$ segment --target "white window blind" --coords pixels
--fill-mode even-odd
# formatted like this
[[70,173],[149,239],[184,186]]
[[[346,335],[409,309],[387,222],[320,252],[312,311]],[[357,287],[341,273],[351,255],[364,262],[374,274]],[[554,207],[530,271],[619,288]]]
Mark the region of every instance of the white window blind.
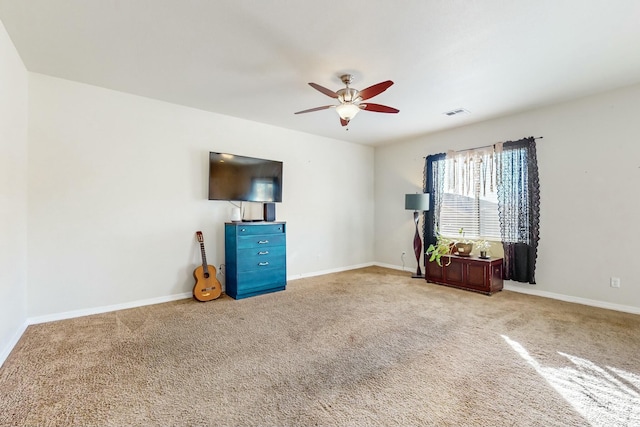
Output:
[[460,238],[459,229],[464,229],[464,238],[471,239],[483,238],[491,240],[500,240],[500,232],[495,175],[495,157],[492,149],[479,149],[458,153],[448,153],[445,163],[444,186],[438,228],[441,235],[451,238]]

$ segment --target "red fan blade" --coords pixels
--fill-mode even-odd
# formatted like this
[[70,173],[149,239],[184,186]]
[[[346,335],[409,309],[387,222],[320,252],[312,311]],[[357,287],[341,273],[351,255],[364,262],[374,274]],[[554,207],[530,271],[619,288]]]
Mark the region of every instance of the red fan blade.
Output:
[[367,103],[363,104],[360,104],[360,108],[364,110],[375,112],[388,113],[398,113],[399,111],[400,110],[394,108],[383,105],[371,103]]
[[327,109],[335,106],[331,105],[325,105],[327,106],[323,106],[309,109],[296,112],[293,114],[299,114],[317,111]]
[[341,125],[343,126],[347,126],[349,122],[350,121],[340,118]]
[[374,97],[383,92],[387,89],[394,84],[392,80],[387,80],[387,81],[376,84],[360,91],[359,95],[363,101],[364,100]]
[[338,98],[338,97],[337,93],[317,84],[313,83],[308,83],[310,86],[328,96],[332,98]]

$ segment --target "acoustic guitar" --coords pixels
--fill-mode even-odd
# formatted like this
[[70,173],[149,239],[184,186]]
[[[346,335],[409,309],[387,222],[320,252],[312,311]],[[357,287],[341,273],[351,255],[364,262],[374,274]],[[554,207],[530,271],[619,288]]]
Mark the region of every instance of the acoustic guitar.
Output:
[[197,239],[200,245],[202,258],[202,265],[197,267],[194,271],[193,275],[196,280],[193,290],[193,295],[196,300],[203,302],[219,298],[222,292],[222,287],[216,276],[216,271],[215,267],[207,264],[202,231],[197,231],[196,233]]

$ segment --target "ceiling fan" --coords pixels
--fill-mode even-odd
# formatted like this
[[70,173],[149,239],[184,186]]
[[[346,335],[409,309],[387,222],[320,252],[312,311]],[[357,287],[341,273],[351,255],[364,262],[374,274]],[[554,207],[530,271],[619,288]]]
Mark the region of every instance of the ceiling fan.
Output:
[[346,126],[360,110],[385,113],[398,113],[400,110],[387,106],[378,104],[363,102],[364,101],[378,95],[393,85],[393,81],[389,80],[376,84],[360,91],[350,87],[353,77],[350,73],[341,76],[342,81],[346,87],[335,92],[328,89],[315,83],[309,83],[310,86],[326,95],[339,101],[339,105],[327,105],[300,111],[293,114],[299,114],[334,108],[340,117],[340,122],[342,126]]

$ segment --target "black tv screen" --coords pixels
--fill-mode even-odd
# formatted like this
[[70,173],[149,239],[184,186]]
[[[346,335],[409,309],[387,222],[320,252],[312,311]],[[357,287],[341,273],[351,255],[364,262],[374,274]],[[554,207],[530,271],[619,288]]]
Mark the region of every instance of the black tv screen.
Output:
[[247,201],[252,202],[282,202],[282,181],[283,163],[279,161],[268,160],[225,153],[210,152],[209,173],[209,200]]

